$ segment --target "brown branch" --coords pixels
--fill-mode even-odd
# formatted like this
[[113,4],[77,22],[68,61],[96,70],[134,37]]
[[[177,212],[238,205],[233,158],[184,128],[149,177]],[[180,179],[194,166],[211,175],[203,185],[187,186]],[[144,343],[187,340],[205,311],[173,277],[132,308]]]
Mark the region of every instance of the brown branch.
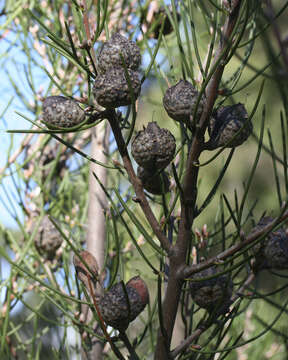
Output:
[[122,158],[124,167],[128,175],[130,181],[133,186],[139,203],[142,209],[144,214],[152,229],[159,240],[163,249],[168,253],[170,252],[171,246],[167,238],[163,233],[159,224],[153,213],[145,195],[143,189],[141,181],[139,180],[134,171],[129,155],[120,127],[119,127],[117,115],[114,110],[110,110],[112,111],[107,112],[107,118],[111,126],[117,145],[119,151]]
[[177,313],[178,303],[181,293],[184,277],[179,277],[180,270],[186,262],[188,244],[191,238],[191,229],[193,222],[197,196],[197,185],[199,168],[198,164],[200,155],[203,149],[204,139],[204,134],[217,96],[220,83],[229,53],[231,46],[229,46],[232,42],[231,37],[238,19],[240,7],[242,2],[241,0],[236,0],[230,13],[225,22],[219,45],[215,55],[213,65],[219,62],[207,87],[206,96],[206,104],[201,116],[196,133],[193,139],[189,153],[186,166],[186,170],[183,182],[183,196],[181,199],[181,214],[178,237],[176,243],[171,252],[169,257],[170,263],[170,274],[167,289],[163,303],[164,323],[165,330],[167,338],[158,330],[158,338],[155,355],[155,360],[163,360],[169,359],[169,350],[166,346],[170,347],[173,330]]
[[202,334],[207,330],[209,326],[204,326],[202,327],[197,329],[178,346],[170,353],[170,357],[174,359],[178,355],[187,349],[192,343],[197,341]]
[[205,261],[195,265],[189,266],[184,266],[179,273],[179,277],[184,279],[191,277],[191,275],[207,268],[216,263],[220,260],[224,260],[229,257],[233,255],[253,242],[266,233],[268,233],[278,224],[282,222],[288,218],[288,209],[279,217],[274,220],[264,227],[259,230],[252,230],[248,236],[241,242],[232,246],[228,249],[217,255]]

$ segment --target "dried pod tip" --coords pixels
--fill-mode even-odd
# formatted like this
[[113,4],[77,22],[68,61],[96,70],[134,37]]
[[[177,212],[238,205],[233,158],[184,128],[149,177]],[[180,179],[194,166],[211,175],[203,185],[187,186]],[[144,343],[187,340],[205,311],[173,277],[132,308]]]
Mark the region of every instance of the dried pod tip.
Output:
[[126,285],[128,287],[133,288],[136,290],[140,297],[143,305],[147,305],[149,302],[149,292],[146,284],[143,279],[142,280],[140,276],[135,276],[128,281]]
[[159,172],[161,173],[155,172],[151,172],[141,167],[138,167],[137,171],[137,175],[141,181],[144,189],[150,193],[156,195],[161,195],[166,193],[169,192],[170,185],[170,181],[167,173],[163,171]]
[[[86,251],[82,251],[79,253],[80,257],[76,254],[74,254],[73,261],[73,262],[76,272],[78,279],[82,281],[84,283],[87,288],[88,284],[88,276],[94,282],[98,279],[99,273],[99,269],[98,264],[95,258],[90,252]],[[83,258],[84,262],[80,259]],[[86,265],[86,263],[88,265],[88,269]]]

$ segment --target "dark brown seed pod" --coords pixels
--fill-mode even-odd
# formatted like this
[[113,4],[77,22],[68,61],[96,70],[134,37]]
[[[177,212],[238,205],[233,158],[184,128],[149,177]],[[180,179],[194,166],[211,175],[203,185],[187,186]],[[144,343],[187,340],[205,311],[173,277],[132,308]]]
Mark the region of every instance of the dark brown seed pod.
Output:
[[109,70],[110,68],[115,67],[123,67],[123,60],[124,60],[126,67],[135,70],[139,68],[141,61],[141,57],[140,50],[136,43],[126,38],[118,33],[112,35],[109,41],[105,42],[102,47],[99,54],[98,59],[98,68],[102,74]]
[[[73,262],[78,279],[82,281],[87,289],[90,291],[89,286],[88,277],[89,277],[94,285],[99,278],[99,267],[96,258],[88,251],[82,251],[78,254],[82,257],[81,258],[75,254],[74,253]],[[87,268],[86,264],[88,265],[89,269]],[[80,259],[83,258],[84,262]]]
[[53,260],[56,254],[57,249],[61,246],[63,240],[59,232],[52,223],[47,215],[45,215],[42,220],[38,228],[38,231],[34,239],[34,243],[36,248],[40,255],[49,260]]
[[[210,150],[220,147],[227,146],[225,147],[233,148],[238,146],[245,142],[252,132],[253,126],[250,120],[248,122],[248,115],[246,110],[243,104],[239,103],[231,106],[220,107],[212,116],[208,127],[208,131],[210,136],[210,140],[207,144],[207,148]],[[234,139],[233,137],[241,130],[241,131]]]
[[142,167],[151,172],[163,169],[171,162],[174,156],[176,148],[176,142],[174,137],[170,131],[159,127],[156,122],[150,122],[145,130],[139,131],[132,142],[132,155],[136,162]]
[[85,117],[85,113],[83,109],[79,106],[77,102],[71,99],[61,96],[49,96],[44,100],[43,105],[43,114],[42,119],[45,123],[48,128],[51,126],[51,128],[58,127],[68,128],[73,127],[79,124],[84,121]]
[[[199,95],[198,91],[194,87],[191,83],[185,80],[180,80],[177,84],[167,89],[163,98],[163,104],[168,116],[177,121],[186,123],[188,127],[192,128],[193,117]],[[200,119],[205,102],[204,96],[200,101],[197,108],[196,115],[196,120]]]
[[[155,12],[153,18],[152,18],[150,23],[146,22],[147,26],[152,27],[153,27],[153,24],[157,23],[157,24],[153,29],[153,30],[150,34],[151,37],[157,39],[159,38],[161,28],[163,25],[163,35],[168,35],[173,32],[174,28],[172,23],[171,23],[170,19],[165,10],[166,9],[162,7],[157,11]],[[173,19],[173,14],[172,7],[170,6],[168,7],[170,14],[170,15]],[[179,13],[177,11],[176,15],[177,19],[177,22],[179,22],[181,17]],[[163,24],[164,21],[164,26]]]
[[[268,235],[261,241],[256,244],[252,249],[255,259],[254,270],[257,271],[264,269],[273,269],[280,270],[288,268],[288,237],[286,232],[283,227],[277,230],[272,232]],[[267,216],[262,218],[254,229],[251,233],[258,231],[270,223],[275,219]]]
[[[138,275],[129,280],[126,285],[121,282],[114,285],[102,296],[98,304],[100,312],[106,324],[111,326],[119,330],[124,331],[126,330],[130,322],[132,321],[142,312],[149,301],[149,294],[147,286],[143,280]],[[125,286],[126,291],[124,289]]]
[[[120,106],[124,106],[132,104],[132,99],[129,87],[129,83],[124,69],[119,67],[120,68],[110,68],[106,73],[102,75],[98,75],[94,83],[93,90],[93,94],[98,104],[106,108],[116,108]],[[131,85],[131,90],[133,90],[134,98],[136,100],[140,94],[141,88],[141,82],[139,78],[139,73],[135,71],[128,69],[129,78]]]
[[166,172],[162,171],[163,172],[157,173],[151,172],[141,167],[138,167],[137,171],[137,175],[141,181],[144,189],[150,193],[156,195],[160,195],[169,192],[170,183],[169,178]]
[[217,274],[216,266],[214,266],[197,273],[193,277],[197,282],[190,281],[190,289],[192,298],[196,304],[205,309],[218,315],[226,313],[229,309],[231,302],[231,298],[232,294],[233,284],[230,278],[226,275],[222,275],[215,277],[211,279],[200,281],[198,279],[206,278]]

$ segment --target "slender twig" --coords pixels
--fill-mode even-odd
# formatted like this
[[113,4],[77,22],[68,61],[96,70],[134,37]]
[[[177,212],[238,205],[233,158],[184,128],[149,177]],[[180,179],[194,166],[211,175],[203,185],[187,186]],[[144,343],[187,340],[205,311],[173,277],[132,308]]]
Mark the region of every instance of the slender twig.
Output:
[[107,118],[110,124],[117,144],[118,150],[122,158],[124,166],[128,175],[130,181],[133,186],[139,203],[152,229],[159,240],[163,249],[170,253],[171,246],[167,238],[163,233],[159,224],[153,213],[146,197],[144,193],[142,184],[136,175],[134,171],[124,139],[120,128],[115,110],[111,110],[107,115]]
[[4,173],[4,172],[7,168],[9,166],[14,163],[17,159],[18,157],[27,146],[29,146],[30,143],[34,135],[35,134],[28,134],[23,140],[20,145],[19,147],[11,156],[7,161],[7,163],[4,167],[0,168],[0,174]]
[[103,319],[97,303],[96,298],[92,284],[91,278],[89,274],[87,274],[88,283],[89,287],[89,291],[91,295],[93,302],[95,308],[98,316],[101,328],[103,332],[113,351],[118,358],[118,359],[122,360],[126,360],[125,359],[120,352],[113,342],[109,334],[108,333]]
[[[91,43],[92,38],[91,35],[89,21],[89,17],[87,5],[86,0],[83,0],[84,9],[83,14],[83,18],[84,26],[87,40],[87,44],[90,48],[92,44]],[[96,64],[97,63],[94,51],[93,50],[91,54],[94,64]],[[88,54],[90,55],[90,51]]]
[[187,349],[193,342],[197,341],[200,336],[209,328],[204,326],[202,327],[197,329],[178,346],[174,350],[170,352],[170,357],[174,359],[178,355]]

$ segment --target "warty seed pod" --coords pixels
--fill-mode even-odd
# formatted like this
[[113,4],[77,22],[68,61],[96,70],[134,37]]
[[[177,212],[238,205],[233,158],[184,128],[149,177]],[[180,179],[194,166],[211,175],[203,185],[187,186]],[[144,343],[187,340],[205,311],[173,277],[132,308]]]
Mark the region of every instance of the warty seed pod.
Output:
[[157,173],[151,172],[141,167],[138,167],[137,171],[137,175],[141,181],[144,189],[150,193],[156,195],[160,195],[169,192],[170,182],[169,178],[166,172],[162,171],[163,172]]
[[[192,298],[196,304],[205,309],[218,315],[226,313],[229,309],[231,302],[231,298],[232,294],[233,284],[230,278],[226,275],[222,275],[210,279],[196,282],[190,281],[190,289]],[[193,278],[198,280],[204,278],[212,276],[217,274],[216,266],[210,267],[193,275]]]
[[112,67],[123,67],[123,60],[124,60],[126,67],[135,70],[139,68],[141,61],[141,57],[140,50],[136,43],[126,38],[118,33],[114,33],[109,41],[108,41],[103,44],[98,57],[98,68],[102,74],[109,70]]
[[[252,249],[255,259],[254,270],[257,271],[264,269],[275,269],[277,270],[288,269],[288,236],[284,228],[280,228],[272,232],[254,246]],[[272,217],[267,216],[260,219],[258,223],[251,233],[261,230],[262,228],[266,226],[274,220]]]
[[[102,106],[106,108],[116,108],[120,106],[124,106],[132,104],[132,99],[125,71],[123,68],[117,67],[119,68],[110,68],[106,73],[102,75],[98,75],[95,80],[93,88],[93,94],[97,103]],[[135,100],[137,99],[140,93],[141,89],[141,82],[139,78],[139,73],[135,71],[128,69],[128,73]]]
[[147,127],[137,133],[132,143],[131,149],[132,155],[138,165],[151,172],[163,169],[171,162],[174,156],[176,148],[176,143],[175,138],[171,132],[167,129],[161,128],[158,126],[156,122],[150,122]]
[[79,106],[77,102],[71,99],[61,96],[49,96],[44,100],[43,105],[43,111],[42,120],[47,124],[45,125],[49,128],[51,124],[51,128],[56,127],[70,128],[80,124],[85,118],[85,113],[83,109]]
[[34,243],[36,248],[40,255],[49,260],[53,260],[56,254],[57,249],[61,246],[63,240],[59,232],[52,223],[47,215],[45,215],[42,220],[38,228],[38,231],[34,239]]
[[[199,94],[198,92],[191,83],[185,80],[180,80],[177,84],[167,89],[163,98],[163,104],[168,116],[177,121],[186,123],[188,127],[192,128],[193,117],[196,105],[198,100]],[[196,113],[196,120],[198,120],[202,113],[204,106],[206,102],[203,96],[198,105]]]
[[143,280],[138,275],[128,281],[125,286],[126,292],[123,287],[124,286],[122,282],[113,285],[101,298],[98,304],[100,312],[106,324],[111,326],[119,330],[124,331],[126,330],[130,322],[132,321],[142,312],[149,301],[149,294],[147,286]]
[[[239,103],[234,105],[221,107],[215,112],[211,118],[209,123],[208,130],[210,136],[210,140],[207,144],[207,149],[212,150],[226,145],[226,147],[231,148],[237,147],[247,140],[253,130],[253,126],[250,120],[248,122],[248,115],[246,110],[243,104]],[[232,141],[232,139],[240,129],[241,131]]]

